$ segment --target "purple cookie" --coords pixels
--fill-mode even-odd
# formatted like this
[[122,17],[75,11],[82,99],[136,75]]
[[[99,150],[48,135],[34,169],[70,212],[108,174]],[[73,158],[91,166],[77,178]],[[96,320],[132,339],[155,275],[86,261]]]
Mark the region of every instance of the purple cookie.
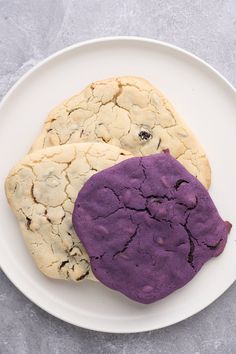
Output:
[[202,266],[206,262],[212,257],[218,256],[224,249],[231,224],[222,220],[207,191],[199,181],[193,176],[174,158],[167,152],[144,157],[134,157],[93,175],[85,184],[78,194],[73,214],[73,221],[74,227],[90,257],[92,269],[97,279],[107,286],[121,292],[131,299],[146,304],[151,303],[164,297],[183,286],[192,279]]

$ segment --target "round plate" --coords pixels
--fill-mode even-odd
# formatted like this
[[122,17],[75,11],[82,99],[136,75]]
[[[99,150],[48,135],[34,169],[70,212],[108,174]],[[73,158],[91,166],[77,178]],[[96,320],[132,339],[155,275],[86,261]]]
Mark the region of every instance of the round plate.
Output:
[[2,160],[0,172],[0,212],[1,216],[0,231],[0,260],[2,269],[17,288],[36,304],[48,312],[61,319],[79,326],[100,331],[115,332],[136,332],[157,329],[181,321],[203,309],[220,296],[236,279],[236,235],[233,227],[227,245],[223,254],[207,263],[193,280],[184,287],[166,298],[151,305],[143,305],[133,302],[122,295],[105,287],[101,284],[89,281],[77,283],[48,279],[39,272],[30,257],[24,244],[15,219],[7,203],[4,192],[4,180],[10,168],[27,152],[40,130],[49,110],[65,98],[74,94],[90,82],[114,76],[133,75],[144,77],[163,91],[190,126],[206,150],[212,167],[212,184],[210,192],[223,218],[234,222],[236,191],[235,185],[236,177],[235,159],[236,143],[236,93],[231,85],[218,73],[208,65],[194,56],[176,47],[152,40],[129,37],[120,37],[95,40],[78,44],[60,51],[44,61],[29,72],[11,89],[2,102],[0,109],[1,122],[0,137],[0,151],[2,151]]

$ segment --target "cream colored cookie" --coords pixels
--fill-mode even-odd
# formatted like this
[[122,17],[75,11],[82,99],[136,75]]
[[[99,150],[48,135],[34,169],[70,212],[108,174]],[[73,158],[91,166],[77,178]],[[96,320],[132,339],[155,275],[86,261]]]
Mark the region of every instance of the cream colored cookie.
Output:
[[59,279],[71,279],[76,281],[86,278],[94,279],[90,268],[89,259],[83,247],[72,226],[72,213],[75,200],[80,189],[88,178],[96,172],[129,158],[131,154],[111,145],[104,143],[81,143],[53,147],[38,151],[28,155],[10,171],[5,184],[6,193],[9,203],[17,218],[26,243],[31,254],[39,269],[47,276]]
[[193,134],[182,120],[168,100],[154,87],[144,79],[133,77],[119,77],[96,82],[91,84],[78,94],[67,100],[51,111],[45,123],[42,131],[31,150],[35,150],[50,146],[77,142],[98,141],[104,141],[110,144],[115,145],[129,151],[136,156],[143,156],[159,152],[168,148],[173,156],[179,160],[182,164],[208,188],[210,186],[211,176],[210,166],[205,153]]

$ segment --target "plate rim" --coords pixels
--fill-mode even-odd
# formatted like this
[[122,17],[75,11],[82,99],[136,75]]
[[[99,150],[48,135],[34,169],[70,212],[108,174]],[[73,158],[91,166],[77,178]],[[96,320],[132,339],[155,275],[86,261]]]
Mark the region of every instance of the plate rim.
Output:
[[[236,89],[218,70],[196,55],[182,48],[167,42],[145,37],[131,36],[109,36],[105,37],[100,37],[79,42],[76,43],[61,49],[43,59],[20,77],[6,93],[2,98],[0,102],[0,110],[3,108],[5,103],[18,87],[33,73],[43,66],[49,63],[58,57],[66,53],[81,47],[85,47],[89,45],[97,44],[107,42],[131,41],[139,43],[148,43],[161,46],[168,49],[173,49],[179,53],[184,54],[199,63],[203,65],[213,73],[218,76],[224,84],[226,84],[236,96]],[[213,303],[220,297],[230,288],[236,279],[236,277],[220,295],[212,301],[209,302],[198,310],[194,310],[187,315],[180,316],[179,320],[169,321],[163,326],[159,327],[145,325],[145,328],[139,329],[129,329],[125,330],[115,329],[110,330],[102,325],[100,329],[93,325],[89,326],[86,324],[79,324],[75,321],[66,319],[62,313],[57,314],[52,310],[47,308],[37,300],[33,299],[30,294],[29,295],[25,289],[22,290],[20,286],[16,284],[0,259],[0,269],[16,288],[28,299],[37,306],[54,317],[71,324],[86,329],[108,333],[118,333],[122,334],[129,333],[139,333],[164,328],[176,324],[185,320],[200,312]]]

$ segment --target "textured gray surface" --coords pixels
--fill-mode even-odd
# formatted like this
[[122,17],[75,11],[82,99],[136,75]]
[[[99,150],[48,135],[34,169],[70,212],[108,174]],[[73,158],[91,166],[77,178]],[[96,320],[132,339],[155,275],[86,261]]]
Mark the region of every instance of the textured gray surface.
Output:
[[[201,57],[218,69],[231,83],[236,84],[236,0],[145,0],[102,0],[75,0],[0,0],[0,96],[4,95],[17,79],[39,61],[61,48],[80,41],[96,37],[118,35],[130,35],[145,36],[170,42],[188,50]],[[165,329],[146,333],[126,335],[117,335],[94,332],[75,327],[54,318],[38,308],[23,296],[0,271],[0,354],[48,353],[121,354],[192,353],[221,354],[236,353],[236,283],[231,287],[222,297],[202,312],[183,322]]]

